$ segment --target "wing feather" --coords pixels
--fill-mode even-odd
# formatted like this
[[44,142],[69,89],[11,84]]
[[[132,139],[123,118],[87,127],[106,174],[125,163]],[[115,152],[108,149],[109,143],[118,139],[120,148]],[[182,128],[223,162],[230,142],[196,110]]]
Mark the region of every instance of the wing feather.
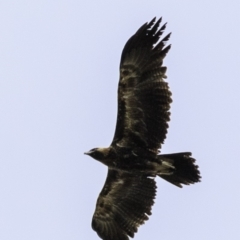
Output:
[[133,174],[123,173],[113,170],[109,170],[105,184],[98,198],[92,222],[92,227],[103,240],[129,240],[128,236],[133,237],[139,225],[143,224],[148,219],[148,215],[151,215],[151,208],[154,203],[154,199],[156,194],[156,185],[155,180],[145,176],[138,176]]
[[124,48],[122,53],[120,65],[120,78],[118,90],[118,112],[117,123],[112,145],[131,147],[144,147],[157,152],[166,137],[168,125],[170,118],[170,113],[171,93],[167,84],[164,80],[166,77],[166,67],[162,66],[163,60],[170,48],[170,45],[165,48],[165,43],[170,39],[170,33],[166,36],[159,42],[158,42],[167,25],[165,24],[159,29],[161,18],[155,23],[155,18],[149,23],[144,25],[129,39]]

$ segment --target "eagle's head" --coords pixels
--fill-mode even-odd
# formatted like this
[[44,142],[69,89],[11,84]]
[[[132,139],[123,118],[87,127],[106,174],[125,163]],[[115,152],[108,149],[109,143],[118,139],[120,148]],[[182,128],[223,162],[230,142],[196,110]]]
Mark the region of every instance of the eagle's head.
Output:
[[102,160],[103,160],[107,157],[109,152],[109,148],[94,148],[89,151],[84,153],[84,154],[91,156],[93,158],[102,162]]

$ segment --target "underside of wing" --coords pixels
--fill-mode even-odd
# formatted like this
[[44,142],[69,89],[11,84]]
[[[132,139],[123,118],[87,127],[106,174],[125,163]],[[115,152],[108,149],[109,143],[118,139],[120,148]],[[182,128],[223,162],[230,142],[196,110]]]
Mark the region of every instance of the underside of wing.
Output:
[[166,67],[162,66],[163,60],[170,48],[170,45],[165,48],[165,42],[170,38],[170,33],[160,41],[159,40],[167,24],[160,27],[161,18],[155,24],[155,18],[149,23],[145,24],[129,39],[124,48],[122,54],[120,66],[120,78],[118,90],[118,113],[116,130],[112,144],[114,145],[132,147],[136,146],[140,147],[144,147],[157,152],[166,137],[170,113],[171,93],[167,84],[164,80],[166,71]]
[[133,237],[139,225],[143,224],[148,219],[148,215],[151,215],[151,208],[154,203],[154,199],[156,194],[156,185],[155,180],[146,176],[142,176],[119,172],[114,170],[109,170],[105,184],[98,198],[92,222],[92,227],[103,240],[129,240],[128,236]]

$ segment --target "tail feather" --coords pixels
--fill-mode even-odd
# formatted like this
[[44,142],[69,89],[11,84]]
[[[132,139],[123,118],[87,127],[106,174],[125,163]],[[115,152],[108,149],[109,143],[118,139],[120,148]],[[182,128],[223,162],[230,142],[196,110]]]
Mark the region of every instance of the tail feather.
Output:
[[181,184],[190,185],[188,184],[193,184],[200,181],[201,176],[197,165],[193,164],[195,163],[195,159],[191,157],[191,153],[189,152],[185,152],[181,153],[167,154],[159,155],[160,160],[164,163],[165,161],[167,164],[171,164],[174,168],[172,174],[166,175],[159,175],[160,177],[173,184],[179,187],[183,187],[182,186]]

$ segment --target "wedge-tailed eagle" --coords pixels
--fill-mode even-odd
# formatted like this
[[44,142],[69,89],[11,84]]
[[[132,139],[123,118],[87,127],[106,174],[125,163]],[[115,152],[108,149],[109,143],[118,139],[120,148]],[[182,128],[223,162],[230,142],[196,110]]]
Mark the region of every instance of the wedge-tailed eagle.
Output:
[[145,222],[151,214],[151,209],[154,203],[154,199],[156,195],[156,186],[155,177],[158,176],[181,188],[182,184],[189,185],[200,181],[200,173],[194,159],[189,152],[185,152],[170,154],[160,154],[159,150],[165,139],[167,132],[170,113],[171,93],[169,89],[168,84],[165,80],[166,76],[166,68],[163,64],[163,60],[170,48],[170,45],[164,46],[170,37],[170,33],[159,41],[159,40],[166,27],[166,24],[160,27],[161,18],[157,21],[155,19],[141,26],[138,30],[127,42],[123,50],[120,63],[120,77],[118,89],[118,111],[116,128],[113,140],[109,148],[95,148],[85,153],[104,164],[108,167],[108,173],[106,181],[97,201],[95,210],[92,221],[92,227],[102,240],[128,240],[129,236],[133,237],[139,226]]

